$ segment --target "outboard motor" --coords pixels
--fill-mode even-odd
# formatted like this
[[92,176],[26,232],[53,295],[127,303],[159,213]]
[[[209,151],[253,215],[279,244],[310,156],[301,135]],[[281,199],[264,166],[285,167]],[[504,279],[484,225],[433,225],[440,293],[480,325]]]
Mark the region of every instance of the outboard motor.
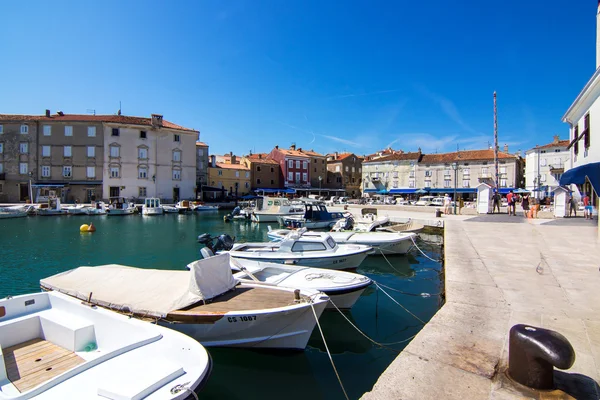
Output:
[[348,217],[343,221],[342,226],[342,230],[353,230],[354,220],[352,217]]
[[214,251],[215,253],[221,250],[223,250],[228,251],[232,249],[234,244],[234,239],[230,236],[227,234],[221,234],[217,239],[216,243],[214,247]]
[[236,206],[233,210],[231,214],[233,216],[235,216],[240,215],[241,211],[241,208],[238,206]]
[[207,247],[209,243],[212,243],[212,239],[210,235],[211,234],[205,233],[200,235],[199,235],[197,239],[198,243],[203,244]]

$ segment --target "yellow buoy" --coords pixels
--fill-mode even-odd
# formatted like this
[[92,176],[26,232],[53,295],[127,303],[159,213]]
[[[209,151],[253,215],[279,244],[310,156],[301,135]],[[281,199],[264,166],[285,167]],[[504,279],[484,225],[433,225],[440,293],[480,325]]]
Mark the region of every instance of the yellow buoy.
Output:
[[88,232],[89,226],[86,224],[84,224],[80,226],[80,232]]

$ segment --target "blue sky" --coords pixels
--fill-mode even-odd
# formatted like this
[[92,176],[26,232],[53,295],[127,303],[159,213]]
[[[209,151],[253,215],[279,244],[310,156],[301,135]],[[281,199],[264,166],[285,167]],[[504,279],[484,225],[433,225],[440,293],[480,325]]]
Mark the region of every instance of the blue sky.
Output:
[[346,151],[367,154],[388,146],[412,152],[419,147],[428,152],[486,147],[493,139],[493,91],[498,92],[500,146],[507,143],[512,151],[550,142],[554,134],[568,137],[568,128],[560,119],[595,69],[595,0],[413,1],[261,1],[58,1],[49,2],[23,1],[0,2],[1,113],[42,114],[46,108],[84,114],[90,108],[101,114],[116,114],[121,100],[124,114],[144,116],[161,112],[167,120],[199,130],[213,153],[269,152],[275,144],[286,147],[294,142],[300,147],[321,152]]

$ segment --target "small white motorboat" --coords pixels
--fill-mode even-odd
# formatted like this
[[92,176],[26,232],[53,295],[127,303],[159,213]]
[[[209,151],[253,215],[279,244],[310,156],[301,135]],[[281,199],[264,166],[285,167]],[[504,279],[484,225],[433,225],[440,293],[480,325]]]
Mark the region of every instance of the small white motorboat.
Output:
[[[359,232],[370,232],[374,231],[378,228],[382,227],[389,223],[389,216],[378,216],[377,208],[362,208],[360,217],[352,217],[352,222],[351,220],[353,226],[352,230]],[[337,231],[341,230],[339,224],[336,224],[332,229]]]
[[188,200],[181,200],[175,204],[175,208],[177,209],[179,213],[187,213],[192,211],[192,205],[190,201]]
[[85,210],[87,215],[103,215],[107,214],[107,208],[104,202],[100,201],[101,202],[92,202],[91,206],[89,207]]
[[[298,231],[294,231],[279,242],[235,243],[229,235],[221,235],[212,249],[213,253],[226,252],[235,258],[284,264],[299,265],[318,268],[325,268],[339,270],[357,268],[372,250],[370,246],[350,244],[339,244],[327,233],[315,233],[310,236],[304,236]],[[198,242],[208,246],[208,241],[213,239],[207,234],[198,236]]]
[[81,204],[77,204],[77,205],[66,207],[64,207],[68,215],[87,215],[87,208],[85,205]]
[[[366,276],[345,271],[337,271],[291,265],[285,265],[251,260],[230,258],[230,265],[236,279],[250,283],[257,281],[284,287],[305,288],[322,292],[328,296],[333,304],[327,304],[327,308],[334,308],[333,303],[340,309],[350,309],[356,302],[367,287],[372,284],[372,280]],[[201,253],[204,258],[212,257],[214,253],[207,247],[201,248]]]
[[24,206],[20,206],[0,207],[0,219],[18,218],[27,216],[29,211],[33,206],[29,205]]
[[[258,282],[241,282],[232,275],[229,253],[193,262],[187,266],[191,271],[159,270],[112,265],[93,267],[81,267],[41,280],[42,289],[57,290],[102,307],[124,311],[135,317],[156,320],[159,324],[184,333],[196,339],[206,346],[227,346],[238,347],[304,349],[316,324],[315,313],[318,319],[330,299],[322,293],[312,290],[281,287]],[[86,299],[92,292],[93,298]]]
[[59,198],[55,197],[49,197],[47,203],[43,203],[39,205],[36,209],[36,214],[40,216],[54,216],[67,215],[67,211],[61,207],[61,203]]
[[164,213],[171,214],[175,214],[179,213],[179,209],[173,206],[163,205],[162,206]]
[[195,211],[199,212],[212,211],[217,211],[219,210],[219,206],[207,205],[203,203],[195,203],[193,204],[192,205],[192,210]]
[[163,208],[160,203],[160,199],[156,198],[146,198],[144,203],[142,207],[142,215],[162,215],[164,211]]
[[338,221],[343,221],[352,214],[337,212],[329,212],[323,204],[311,204],[307,203],[305,206],[305,211],[303,215],[295,215],[280,217],[277,218],[280,225],[292,228],[299,228],[320,229],[333,227]]
[[[407,254],[414,245],[413,240],[417,239],[415,233],[391,232],[383,232],[379,231],[373,232],[364,232],[345,231],[341,232],[329,232],[329,234],[337,243],[346,245],[355,244],[370,246],[373,250],[369,255],[398,255]],[[272,230],[269,225],[268,238],[276,242],[286,239],[290,235],[300,235],[308,239],[312,237],[318,237],[323,234],[319,232],[310,232],[303,228],[299,230],[281,229]]]
[[251,211],[251,218],[253,222],[276,222],[278,218],[296,215],[300,216],[304,215],[304,207],[300,204],[292,204],[287,198],[281,197],[274,197],[263,196],[257,200],[255,209]]
[[57,292],[48,292],[17,296],[0,300],[0,348],[3,355],[0,372],[0,399],[95,399],[99,398],[118,399],[147,399],[151,400],[184,399],[208,379],[212,366],[211,358],[201,344],[178,332],[97,307]]
[[123,198],[117,197],[112,199],[111,202],[107,209],[108,216],[118,216],[131,215],[135,213],[137,209],[134,203],[126,201],[127,200]]

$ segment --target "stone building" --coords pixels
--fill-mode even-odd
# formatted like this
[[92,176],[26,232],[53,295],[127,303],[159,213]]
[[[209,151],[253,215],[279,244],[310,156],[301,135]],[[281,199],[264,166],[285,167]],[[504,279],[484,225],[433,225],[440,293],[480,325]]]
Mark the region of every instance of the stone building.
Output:
[[269,158],[267,153],[260,153],[258,154],[251,154],[246,156],[241,159],[241,163],[251,170],[251,190],[266,189],[275,189],[280,188],[280,166],[278,162]]
[[347,195],[351,197],[360,197],[362,178],[362,158],[352,153],[340,153],[337,152],[327,155],[327,168],[328,172],[326,182],[323,183],[323,187],[335,189],[344,189]]

